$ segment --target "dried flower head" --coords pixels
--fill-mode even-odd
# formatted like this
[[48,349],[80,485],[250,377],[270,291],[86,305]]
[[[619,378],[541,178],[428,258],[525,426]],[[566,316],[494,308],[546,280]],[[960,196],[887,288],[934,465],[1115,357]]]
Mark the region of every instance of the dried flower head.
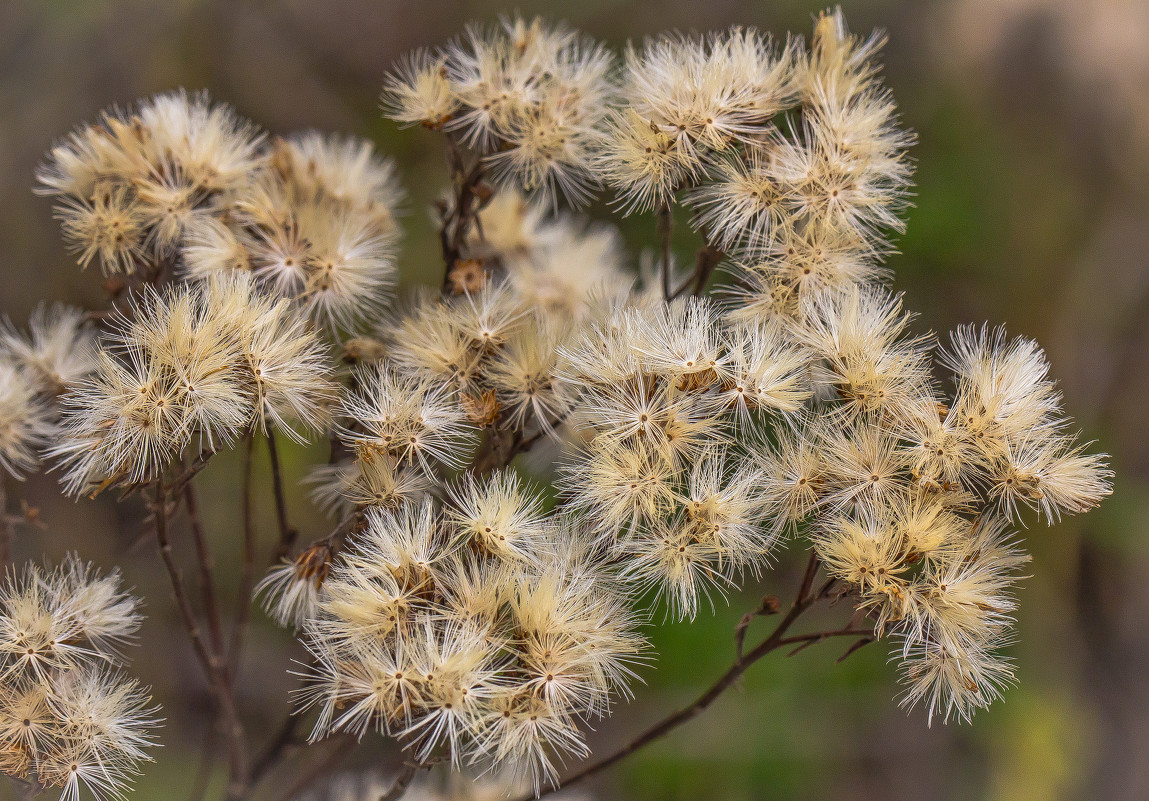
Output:
[[140,295],[98,354],[98,369],[61,399],[64,409],[63,434],[48,451],[65,469],[64,481],[70,493],[101,489],[119,482],[140,483],[154,478],[194,442],[207,451],[228,445],[253,426],[265,431],[271,423],[295,439],[303,438],[291,425],[298,423],[313,430],[325,427],[332,394],[321,345],[304,320],[293,314],[289,304],[259,295],[246,278],[220,279],[200,288],[185,285],[166,293],[148,291]]
[[475,152],[485,167],[499,183],[550,199],[560,196],[578,206],[588,201],[594,182],[590,163],[601,136],[602,119],[614,89],[609,77],[611,54],[597,43],[562,26],[551,26],[537,18],[529,21],[516,15],[491,28],[471,25],[463,38],[442,50],[417,52],[385,79],[384,112],[399,122],[452,130]]
[[60,788],[64,801],[78,800],[81,786],[99,798],[123,798],[141,762],[151,760],[147,750],[154,745],[151,730],[158,724],[146,689],[117,669],[121,662],[118,646],[130,640],[139,626],[138,601],[121,590],[119,573],[102,576],[72,555],[53,571],[30,564],[19,573],[9,575],[0,590],[0,772],[45,787]]
[[536,505],[513,480],[497,477],[488,482],[466,484],[444,517],[428,502],[393,512],[369,512],[365,532],[323,585],[318,613],[305,623],[305,641],[317,661],[311,685],[302,698],[320,711],[313,737],[342,730],[360,733],[373,726],[408,741],[424,759],[438,746],[444,747],[453,763],[481,761],[509,768],[534,784],[555,775],[556,760],[568,753],[586,753],[576,722],[605,713],[613,693],[623,690],[643,641],[633,630],[634,620],[593,559],[594,549],[578,530],[543,522]]

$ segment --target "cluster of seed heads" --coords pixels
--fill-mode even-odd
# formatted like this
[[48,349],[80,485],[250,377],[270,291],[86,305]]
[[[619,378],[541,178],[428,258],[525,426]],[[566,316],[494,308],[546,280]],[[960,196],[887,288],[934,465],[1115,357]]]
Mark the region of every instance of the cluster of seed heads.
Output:
[[0,587],[0,771],[36,787],[62,787],[62,799],[77,800],[82,786],[99,798],[120,797],[141,762],[149,760],[146,749],[153,744],[151,729],[157,724],[147,690],[121,672],[122,659],[117,647],[130,640],[139,627],[138,600],[122,591],[118,574],[102,576],[72,556],[52,571],[30,564],[19,573],[9,573]]
[[[384,82],[386,115],[442,133],[453,170],[451,190],[437,204],[445,269],[441,283],[394,304],[391,289],[402,195],[395,167],[362,141],[311,133],[275,139],[203,96],[165,94],[81,127],[52,150],[38,176],[82,265],[100,263],[116,306],[100,330],[75,310],[42,307],[25,333],[6,323],[0,334],[0,468],[17,479],[49,459],[71,494],[154,483],[258,433],[329,439],[331,458],[310,473],[313,496],[342,523],[268,572],[261,587],[270,615],[295,628],[309,651],[298,713],[315,715],[312,738],[382,731],[412,749],[415,760],[494,770],[537,791],[569,756],[586,756],[585,724],[614,710],[644,658],[643,607],[683,620],[765,569],[784,544],[803,540],[878,636],[894,638],[907,688],[903,699],[945,719],[967,719],[1011,683],[1012,590],[1025,559],[1015,527],[1090,509],[1111,491],[1106,459],[1079,445],[1040,346],[990,326],[960,328],[944,343],[916,334],[883,264],[904,224],[914,138],[901,124],[876,60],[883,38],[851,35],[839,10],[818,16],[810,42],[737,28],[705,36],[662,35],[628,47],[622,57],[568,28],[516,17],[407,58]],[[123,691],[117,751],[87,729],[31,737],[4,723],[4,772],[60,784],[59,748],[97,760],[81,780],[110,795],[141,756],[150,719],[134,686],[95,670],[62,671],[11,655],[3,691],[47,720],[67,720],[66,694]],[[677,211],[700,236],[698,260],[682,270],[668,246],[633,270],[617,229],[557,211],[560,198],[578,206],[602,189],[623,214],[656,211],[665,237]],[[35,612],[50,626],[82,585],[104,586],[73,562],[57,573],[28,572],[5,592],[2,622]],[[110,661],[99,633],[62,639],[59,659]],[[558,489],[553,506],[518,476],[531,469]],[[705,294],[719,265],[727,287]]]

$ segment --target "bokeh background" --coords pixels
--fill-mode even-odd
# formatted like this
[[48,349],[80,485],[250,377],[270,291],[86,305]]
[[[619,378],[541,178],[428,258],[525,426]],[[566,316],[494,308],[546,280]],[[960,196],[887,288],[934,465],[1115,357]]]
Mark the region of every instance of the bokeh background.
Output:
[[[898,709],[896,675],[883,646],[869,646],[837,666],[838,644],[818,645],[788,659],[776,654],[753,668],[740,687],[687,727],[602,776],[591,788],[600,799],[830,799],[1146,799],[1149,790],[1149,329],[1149,2],[1134,0],[849,0],[842,5],[854,30],[887,29],[886,73],[909,126],[917,131],[917,196],[892,266],[919,331],[945,332],[964,321],[1007,322],[1012,333],[1036,337],[1048,350],[1067,405],[1087,437],[1114,455],[1115,495],[1094,513],[1027,534],[1033,576],[1023,583],[1015,657],[1020,684],[970,725],[943,726]],[[1,0],[0,5],[0,311],[21,324],[42,297],[95,307],[102,303],[99,276],[79,271],[60,243],[48,200],[31,195],[33,169],[52,140],[106,106],[175,87],[204,88],[277,134],[311,127],[366,135],[396,159],[410,193],[401,268],[407,281],[437,280],[439,266],[426,206],[446,174],[437,138],[421,130],[401,131],[378,115],[377,98],[383,72],[405,50],[442,42],[469,21],[515,9],[496,0],[397,2],[390,0],[121,0]],[[122,564],[129,583],[150,599],[135,668],[165,706],[164,746],[133,798],[182,799],[194,784],[210,699],[185,642],[136,504],[60,500],[50,477],[32,480],[19,489],[42,513],[45,530],[22,535],[17,555],[55,558],[72,548],[105,566]],[[764,592],[792,593],[797,554],[782,555],[778,570],[696,621],[656,629],[657,663],[635,699],[591,735],[598,748],[619,742],[696,694],[733,659],[733,626]],[[518,10],[560,18],[614,45],[665,29],[700,31],[737,24],[808,33],[817,5],[810,2],[722,0],[520,0]],[[258,613],[240,684],[256,738],[268,738],[287,710],[287,654],[299,657],[299,648]],[[204,473],[202,488],[221,575],[234,582],[238,465],[225,457]],[[290,494],[291,514],[306,538],[327,530],[301,491]],[[639,217],[624,224],[633,258],[653,240],[654,220]],[[351,763],[391,767],[396,756],[372,740]],[[297,448],[287,454],[288,476],[297,480],[320,454]],[[310,756],[304,752],[272,784],[281,789]],[[271,504],[259,508],[262,531],[271,536]],[[845,619],[842,609],[827,612],[827,624]]]

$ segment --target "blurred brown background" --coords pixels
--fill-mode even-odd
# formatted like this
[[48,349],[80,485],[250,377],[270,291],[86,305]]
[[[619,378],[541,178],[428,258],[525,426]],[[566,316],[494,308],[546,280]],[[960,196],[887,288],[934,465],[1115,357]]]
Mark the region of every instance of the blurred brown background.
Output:
[[[816,646],[789,660],[776,656],[755,667],[742,687],[679,733],[604,775],[594,788],[602,799],[1131,799],[1149,799],[1149,423],[1144,415],[1149,379],[1149,4],[1141,0],[876,0],[842,4],[854,30],[888,29],[887,74],[908,125],[919,133],[916,205],[891,267],[921,330],[947,331],[960,322],[990,320],[1042,341],[1084,435],[1115,455],[1116,492],[1099,511],[1026,536],[1035,561],[1022,590],[1017,659],[1020,685],[971,725],[927,727],[924,714],[899,711],[895,673],[881,646],[870,646],[836,667],[833,646]],[[443,42],[470,19],[487,20],[516,7],[489,0],[464,2],[164,0],[1,0],[0,25],[0,311],[21,324],[42,297],[95,306],[101,303],[98,274],[81,274],[60,243],[48,200],[31,196],[32,170],[53,139],[107,106],[173,87],[204,88],[277,134],[307,127],[368,135],[397,160],[411,195],[402,265],[408,280],[439,269],[425,207],[445,173],[435,136],[398,129],[378,116],[377,97],[384,70],[406,49]],[[74,549],[105,566],[122,563],[129,582],[150,599],[135,668],[165,705],[164,747],[134,798],[182,798],[194,779],[208,698],[170,606],[168,591],[133,504],[59,500],[52,476],[20,488],[42,508],[48,530],[24,537],[17,552],[26,557]],[[616,743],[695,694],[731,661],[733,625],[764,591],[789,593],[794,565],[784,556],[779,570],[712,615],[657,631],[658,662],[635,701],[597,728],[596,743]],[[807,34],[818,5],[787,0],[581,0],[577,3],[522,1],[519,10],[559,18],[615,45],[664,29],[703,31],[736,23]],[[257,737],[268,737],[287,708],[289,639],[258,614],[241,684]],[[203,490],[221,572],[235,580],[237,460],[224,460],[204,473]],[[291,497],[293,518],[308,537],[326,530],[300,491]],[[624,226],[635,253],[652,238],[654,220],[639,218]],[[317,455],[298,448],[289,454],[288,473],[297,479]],[[373,740],[360,762],[392,765]],[[270,534],[270,504],[259,511]]]

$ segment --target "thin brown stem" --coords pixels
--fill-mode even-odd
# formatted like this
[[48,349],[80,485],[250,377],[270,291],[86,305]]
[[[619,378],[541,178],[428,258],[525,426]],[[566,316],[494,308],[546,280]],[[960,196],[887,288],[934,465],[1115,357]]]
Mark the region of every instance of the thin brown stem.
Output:
[[[225,646],[218,602],[215,590],[214,563],[202,526],[194,482],[188,479],[183,485],[181,495],[188,515],[189,525],[196,553],[200,589],[213,653],[222,656]],[[206,728],[200,762],[188,801],[200,801],[205,796],[211,776],[217,744],[217,734],[218,714],[209,721]]]
[[228,792],[228,798],[240,798],[247,781],[248,766],[244,731],[221,655],[212,652],[205,639],[195,615],[180,569],[176,563],[168,534],[168,495],[162,478],[155,481],[155,494],[152,513],[157,544],[170,581],[180,615],[196,656],[215,695],[229,742],[229,757],[231,765],[231,779]]
[[522,428],[513,430],[500,428],[498,422],[488,432],[487,437],[476,453],[467,469],[471,475],[482,476],[495,469],[506,467],[517,456],[528,451],[549,432],[565,422],[571,410],[567,410],[549,422],[549,428],[538,425],[536,431],[527,436]]
[[735,630],[736,658],[741,658],[744,652],[744,641],[750,625],[755,617],[777,614],[781,607],[781,601],[775,595],[768,595],[763,597],[758,607],[754,610],[743,615]]
[[830,630],[786,637],[779,641],[778,646],[783,646],[797,644],[797,648],[793,649],[787,656],[792,656],[810,646],[834,637],[845,636],[853,636],[866,637],[872,634],[870,630],[847,627],[848,628]]
[[856,641],[840,656],[835,660],[835,664],[839,664],[848,658],[863,647],[875,641],[876,637],[873,632],[868,632]]
[[193,481],[183,486],[182,496],[188,516],[190,529],[196,553],[200,589],[213,651],[223,653],[224,645],[220,613],[215,591],[214,564],[210,549],[205,538],[199,513],[197,497]]
[[440,244],[444,267],[442,290],[460,292],[463,287],[459,284],[454,285],[455,270],[462,258],[468,236],[472,228],[478,222],[477,213],[489,198],[490,193],[483,183],[486,173],[486,167],[481,154],[475,154],[473,164],[468,168],[464,152],[455,136],[449,133],[447,137],[447,148],[448,164],[455,190],[453,200],[440,204]]
[[677,298],[689,290],[695,296],[701,296],[714,270],[725,256],[725,252],[707,242],[697,251],[694,269],[673,292],[670,296],[671,300]]
[[[287,716],[274,736],[255,761],[251,774],[249,787],[254,788],[274,773],[275,769],[281,765],[287,756],[308,744],[298,733],[303,719],[303,714],[294,714],[289,707]],[[327,562],[341,550],[347,536],[362,518],[362,512],[354,511],[344,517],[328,535],[313,542],[305,549],[305,553],[317,549],[325,550]],[[312,656],[301,676],[301,688],[306,680],[306,676],[317,660]]]
[[192,462],[174,479],[168,485],[168,491],[170,495],[174,497],[182,493],[184,487],[188,483],[193,480],[195,476],[205,468],[215,453],[213,450],[205,450],[200,452]]
[[391,786],[377,801],[398,801],[405,793],[416,776],[418,771],[422,766],[417,763],[409,762],[405,762],[402,767]]
[[811,551],[807,563],[802,582],[796,595],[793,607],[797,607],[802,604],[821,596],[828,588],[832,582],[829,581],[817,595],[812,597],[810,593],[820,565],[820,560],[816,552]]
[[324,775],[334,770],[342,761],[346,759],[358,741],[350,735],[344,735],[325,742],[334,742],[330,752],[306,770],[299,778],[277,797],[281,801],[288,801],[295,798],[309,788]]
[[243,538],[241,567],[234,622],[228,656],[229,674],[234,681],[239,672],[240,656],[250,615],[250,611],[254,589],[254,579],[256,555],[256,538],[254,526],[253,493],[252,494],[254,433],[250,433],[245,440],[241,484],[242,502],[242,534]]
[[665,203],[659,208],[657,226],[661,244],[661,252],[660,267],[664,299],[668,301],[673,298],[671,285],[672,277],[672,266],[671,261],[672,253],[673,211],[670,203]]
[[[507,465],[517,455],[528,451],[540,440],[547,434],[546,430],[540,429],[529,436],[521,437],[515,445],[510,454],[510,459],[507,460]],[[560,419],[559,423],[563,422]]]
[[[703,712],[741,677],[749,667],[768,654],[789,642],[786,633],[799,617],[823,596],[823,591],[813,591],[813,585],[820,563],[816,554],[811,552],[802,581],[789,610],[768,637],[753,649],[735,660],[731,667],[691,704],[668,716],[614,752],[581,769],[552,787],[542,791],[543,795],[574,785],[606,769],[691,720]],[[518,801],[528,801],[533,796],[525,796]],[[820,635],[802,635],[811,637]]]
[[496,420],[487,430],[484,438],[467,469],[468,474],[481,477],[491,471],[509,463],[517,445],[521,440],[521,432],[500,427],[500,421]]
[[[287,715],[278,731],[255,761],[252,771],[252,787],[261,782],[292,750],[306,743],[298,735],[299,727],[303,719],[303,714],[296,714],[289,703]],[[306,676],[311,673],[317,663],[317,659],[312,655],[301,673],[299,686],[303,687],[306,680]],[[330,541],[338,535],[334,532],[326,538]]]
[[266,436],[268,448],[277,523],[279,531],[279,541],[272,559],[272,563],[276,564],[289,555],[298,535],[298,531],[290,525],[288,518],[280,458],[276,438],[273,432],[269,429]]
[[699,250],[696,260],[696,264],[692,294],[697,297],[702,295],[714,270],[726,255],[723,251],[713,246],[708,242]]

